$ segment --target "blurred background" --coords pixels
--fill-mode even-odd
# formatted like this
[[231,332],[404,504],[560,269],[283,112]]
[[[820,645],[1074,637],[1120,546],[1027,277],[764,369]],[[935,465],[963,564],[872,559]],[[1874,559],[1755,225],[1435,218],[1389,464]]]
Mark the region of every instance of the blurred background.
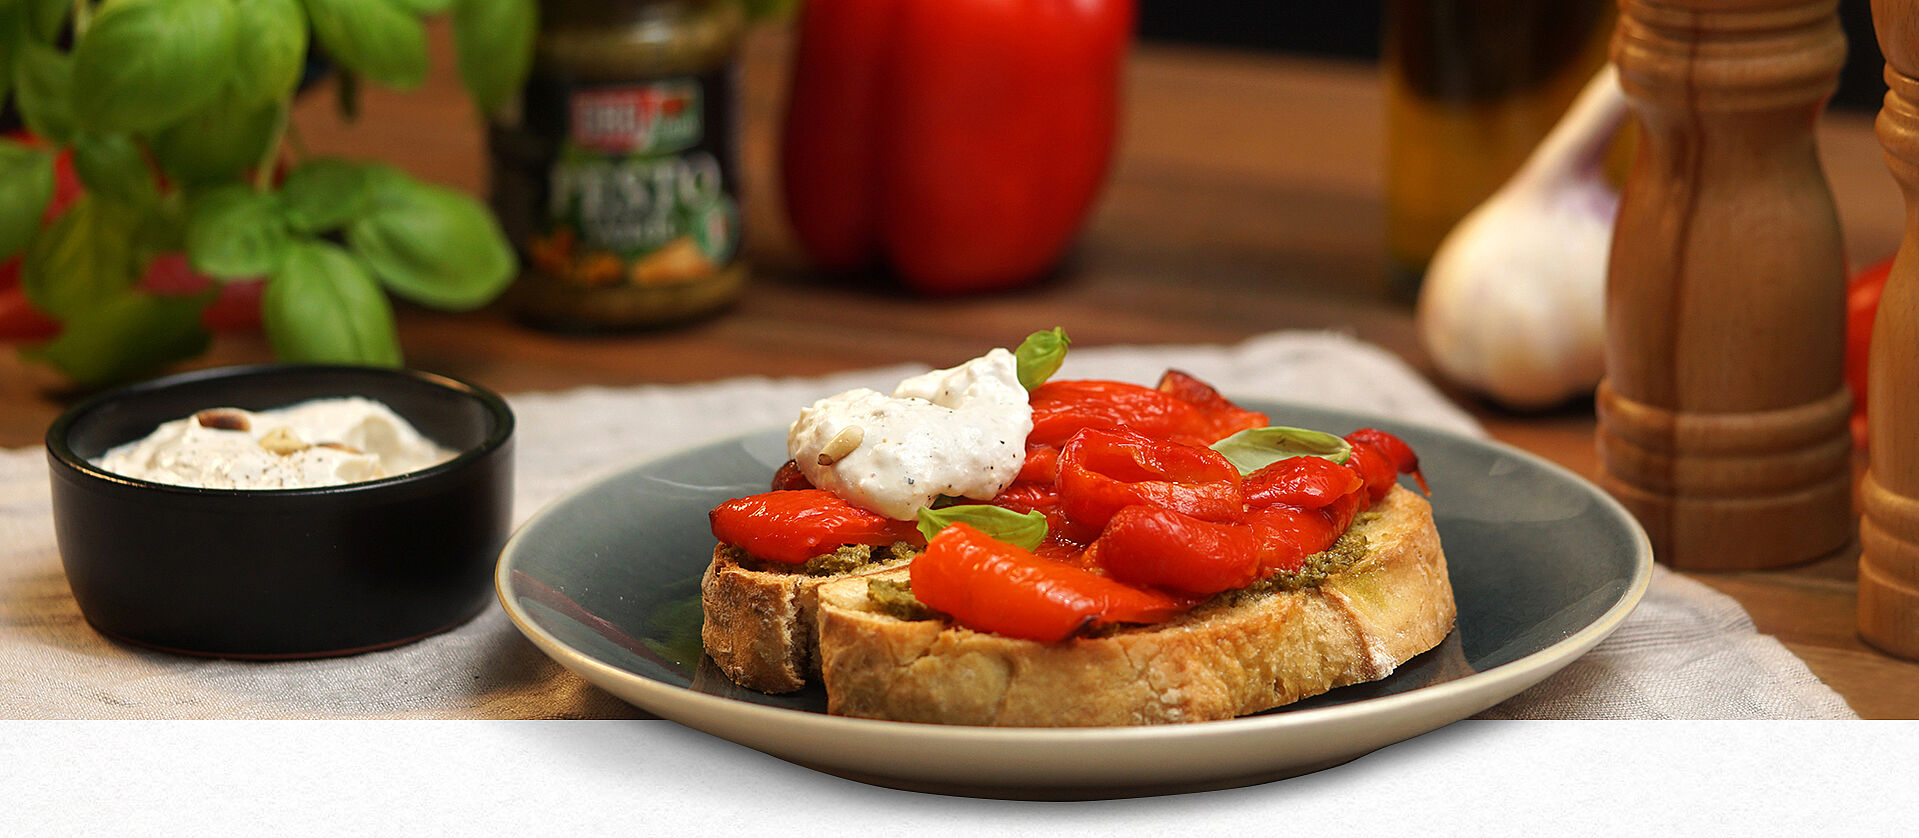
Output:
[[[1140,32],[1142,40],[1280,51],[1366,62],[1377,61],[1380,55],[1380,35],[1388,0],[1375,3],[1327,3],[1316,0],[1272,0],[1250,4],[1240,0],[1140,0]],[[1848,57],[1832,107],[1853,110],[1877,110],[1886,89],[1882,76],[1883,62],[1872,33],[1869,0],[1840,0],[1840,16],[1849,44]]]

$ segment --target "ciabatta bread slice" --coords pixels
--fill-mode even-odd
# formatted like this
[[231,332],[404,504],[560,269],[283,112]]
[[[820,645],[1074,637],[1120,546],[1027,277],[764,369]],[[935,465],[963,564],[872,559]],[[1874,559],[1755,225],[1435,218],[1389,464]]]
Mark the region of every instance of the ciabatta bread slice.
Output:
[[818,648],[829,713],[882,719],[953,724],[1024,726],[1094,726],[1153,724],[1224,719],[1277,707],[1336,687],[1383,678],[1412,657],[1439,644],[1452,629],[1456,607],[1429,503],[1411,491],[1398,487],[1356,521],[1339,546],[1309,562],[1309,572],[1222,594],[1165,624],[1124,628],[1050,644],[973,631],[932,615],[913,620],[868,595],[873,579],[906,580],[905,568],[876,576],[832,581],[817,588]]
[[742,686],[768,693],[799,691],[818,670],[815,652],[817,588],[828,581],[856,578],[901,567],[918,551],[903,544],[879,548],[847,547],[834,556],[799,567],[755,560],[737,548],[720,543],[702,579],[702,641],[706,652],[730,679]]

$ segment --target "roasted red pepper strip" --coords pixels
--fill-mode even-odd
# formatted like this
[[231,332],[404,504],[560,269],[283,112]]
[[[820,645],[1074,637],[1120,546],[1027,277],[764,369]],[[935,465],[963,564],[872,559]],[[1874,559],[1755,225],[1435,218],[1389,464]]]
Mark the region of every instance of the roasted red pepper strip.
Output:
[[1084,429],[1124,430],[1150,437],[1206,446],[1241,428],[1235,427],[1221,434],[1222,421],[1201,407],[1172,394],[1132,384],[1100,380],[1063,380],[1047,382],[1031,392],[1029,399],[1033,412],[1034,427],[1028,438],[1029,445],[1062,446],[1076,433]]
[[1348,439],[1353,447],[1345,465],[1359,474],[1364,481],[1371,502],[1376,502],[1381,499],[1396,485],[1398,470],[1392,458],[1375,446],[1362,440],[1356,441]]
[[1281,504],[1307,509],[1319,508],[1364,485],[1363,479],[1356,470],[1317,456],[1296,456],[1275,462],[1245,477],[1242,482],[1245,502],[1250,506]]
[[1134,504],[1115,513],[1096,543],[1099,564],[1116,580],[1133,585],[1171,589],[1197,595],[1207,595],[1246,586],[1261,576],[1260,537],[1250,525],[1210,523],[1163,508]]
[[1204,521],[1167,510],[1143,505],[1128,507],[1115,514],[1090,551],[1113,578],[1129,584],[1163,588],[1195,595],[1207,595],[1243,587],[1276,571],[1298,569],[1306,556],[1331,548],[1366,501],[1364,489],[1357,484],[1352,491],[1315,510],[1278,505],[1248,509],[1241,523]]
[[1304,558],[1329,548],[1336,542],[1364,501],[1364,491],[1357,490],[1325,508],[1309,510],[1278,506],[1249,510],[1246,525],[1255,532],[1259,543],[1261,576],[1284,570],[1295,570],[1302,566]]
[[1050,483],[1056,480],[1059,450],[1054,446],[1029,444],[1026,449],[1025,458],[1016,480],[1021,482]]
[[1415,479],[1422,491],[1430,491],[1420,471],[1418,459],[1409,445],[1390,433],[1374,428],[1363,428],[1349,434],[1344,438],[1350,443],[1363,442],[1377,449],[1389,459],[1398,473],[1411,474]]
[[1098,532],[1123,507],[1142,503],[1173,510],[1204,520],[1224,521],[1237,519],[1243,510],[1239,471],[1222,455],[1208,448],[1148,438],[1124,431],[1084,430],[1075,435],[1061,451],[1058,483],[1061,509],[1075,525]]
[[902,541],[916,544],[924,541],[914,522],[897,521],[854,506],[828,491],[817,489],[803,489],[763,493],[722,503],[708,514],[712,532],[719,541],[741,548],[756,558],[795,565],[848,544],[887,545]]
[[1107,173],[1117,125],[1120,80],[1134,16],[1134,0],[941,0],[809,0],[801,6],[781,157],[787,209],[802,248],[821,266],[843,269],[885,262],[910,286],[932,294],[1010,287],[1042,277],[1074,236]]
[[815,488],[793,460],[788,460],[775,473],[770,485],[771,489],[777,491],[807,489]]
[[1247,477],[1243,483],[1247,509],[1235,521],[1205,521],[1154,506],[1131,506],[1116,512],[1089,551],[1113,578],[1135,585],[1156,586],[1200,596],[1238,588],[1273,572],[1298,568],[1305,557],[1331,548],[1359,512],[1390,491],[1400,470],[1417,473],[1417,461],[1410,448],[1397,438],[1376,429],[1365,429],[1347,437],[1354,449],[1344,466],[1319,457],[1296,457],[1274,463]]
[[1151,623],[1170,618],[1184,609],[1185,603],[1164,593],[1136,588],[1083,569],[1039,557],[1024,549],[994,540],[962,522],[943,529],[908,568],[913,592],[921,603],[949,615],[967,628],[1048,643],[1063,640],[1086,625],[1115,623]]
[[1076,563],[1085,546],[1084,541],[1076,541],[1069,533],[1081,532],[1061,513],[1057,488],[1052,481],[1032,482],[1020,481],[1009,487],[987,503],[1021,513],[1039,512],[1046,518],[1048,527],[1046,537],[1033,551],[1037,555],[1051,559]]
[[1031,482],[1021,481],[1013,484],[1001,492],[988,503],[1022,513],[1034,511],[1048,512],[1057,510],[1059,503],[1057,488],[1051,482]]
[[1271,424],[1267,414],[1242,408],[1223,396],[1209,384],[1182,371],[1169,369],[1162,375],[1156,389],[1187,402],[1201,409],[1213,427],[1208,433],[1217,441],[1241,430],[1266,427]]

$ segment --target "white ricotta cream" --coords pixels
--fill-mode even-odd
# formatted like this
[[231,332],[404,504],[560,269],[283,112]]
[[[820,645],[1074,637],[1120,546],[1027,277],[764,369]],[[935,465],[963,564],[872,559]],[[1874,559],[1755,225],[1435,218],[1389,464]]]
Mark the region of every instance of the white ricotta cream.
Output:
[[267,411],[251,412],[234,408],[214,408],[163,424],[143,439],[113,448],[93,463],[104,470],[128,477],[187,487],[230,489],[270,489],[311,488],[367,481],[423,469],[452,458],[454,453],[433,443],[385,404],[362,397],[317,399]]
[[1007,349],[997,348],[983,356],[949,369],[934,371],[902,380],[890,397],[862,387],[823,399],[804,409],[789,430],[788,453],[815,487],[831,491],[853,504],[897,520],[914,520],[918,511],[943,495],[988,501],[1018,477],[1032,420],[1027,391],[1018,381],[1015,356]]

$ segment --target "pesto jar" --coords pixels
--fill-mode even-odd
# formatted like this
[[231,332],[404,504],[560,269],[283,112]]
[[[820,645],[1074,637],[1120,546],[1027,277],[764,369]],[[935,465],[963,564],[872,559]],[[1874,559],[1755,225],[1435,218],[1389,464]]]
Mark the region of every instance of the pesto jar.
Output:
[[493,206],[523,259],[524,270],[508,297],[521,319],[546,328],[587,331],[663,325],[690,320],[718,311],[737,297],[744,280],[737,160],[738,133],[734,57],[743,28],[743,12],[734,0],[543,0],[534,63],[516,112],[503,113],[489,128]]

